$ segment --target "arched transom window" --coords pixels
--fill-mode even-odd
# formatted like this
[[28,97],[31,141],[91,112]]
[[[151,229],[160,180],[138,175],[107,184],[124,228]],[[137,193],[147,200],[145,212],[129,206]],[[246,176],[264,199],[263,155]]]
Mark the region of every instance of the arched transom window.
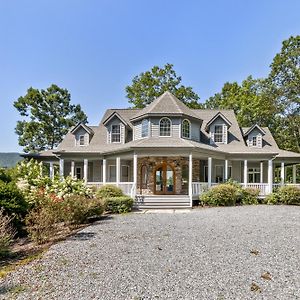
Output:
[[165,117],[160,120],[160,136],[171,136],[171,120],[168,118]]
[[189,120],[186,119],[182,121],[182,137],[185,138],[186,138],[190,139],[191,133],[191,125]]

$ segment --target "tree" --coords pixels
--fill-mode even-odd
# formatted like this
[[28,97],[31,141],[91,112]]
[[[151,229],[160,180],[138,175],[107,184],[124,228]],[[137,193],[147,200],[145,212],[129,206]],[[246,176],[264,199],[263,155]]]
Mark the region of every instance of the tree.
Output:
[[65,134],[68,132],[69,128],[79,122],[87,122],[87,117],[81,109],[80,105],[74,105],[70,104],[71,97],[68,91],[53,84],[45,90],[40,90],[32,88],[32,87],[27,90],[27,94],[18,98],[18,100],[14,102],[14,106],[20,113],[20,115],[25,119],[18,121],[15,130],[19,137],[19,145],[24,147],[24,152],[30,152],[53,149],[61,142]]
[[244,80],[240,86],[237,82],[229,83],[225,83],[221,92],[216,94],[208,99],[204,104],[206,108],[233,109],[236,115],[240,126],[247,127],[257,123],[261,126],[273,126],[274,118],[278,110],[273,98],[268,95],[267,90],[269,90],[266,80],[262,79],[254,79],[250,75],[246,80]]
[[133,104],[134,108],[142,108],[149,104],[163,93],[166,91],[170,91],[172,93],[180,100],[190,107],[193,108],[200,108],[201,104],[198,102],[199,96],[193,91],[192,87],[186,87],[180,84],[182,80],[180,76],[177,76],[172,64],[167,64],[162,68],[156,66],[152,67],[150,71],[143,72],[139,76],[135,76],[132,81],[131,85],[126,87],[126,95],[129,100],[129,103]]
[[280,144],[282,144],[285,149],[292,150],[300,152],[300,36],[295,37],[291,36],[288,40],[283,41],[281,52],[275,56],[271,65],[271,71],[268,79],[270,84],[273,88],[275,98],[279,105],[280,110],[280,114],[278,117],[279,125],[275,134]]

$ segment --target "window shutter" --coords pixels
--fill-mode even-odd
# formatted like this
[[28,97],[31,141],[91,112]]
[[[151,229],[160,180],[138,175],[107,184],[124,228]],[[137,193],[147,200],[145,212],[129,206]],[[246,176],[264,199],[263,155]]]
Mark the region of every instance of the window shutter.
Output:
[[111,142],[111,130],[107,130],[107,143],[110,144]]
[[257,146],[258,148],[262,148],[262,136],[263,135],[259,134],[257,136]]
[[223,124],[223,143],[226,144],[228,143],[228,134],[227,125],[225,124]]

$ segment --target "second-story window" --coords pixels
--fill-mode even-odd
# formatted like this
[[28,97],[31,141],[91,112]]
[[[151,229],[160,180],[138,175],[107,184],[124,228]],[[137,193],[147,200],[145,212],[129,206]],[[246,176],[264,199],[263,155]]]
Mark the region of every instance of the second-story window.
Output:
[[215,125],[214,132],[214,142],[219,143],[217,142],[222,143],[223,141],[223,126],[221,125]]
[[148,119],[144,119],[142,122],[141,127],[141,137],[148,137],[149,126]]
[[84,135],[80,135],[79,138],[79,144],[80,146],[84,146],[85,144],[85,139]]
[[112,143],[117,143],[121,142],[121,134],[120,125],[112,125],[111,132],[111,139]]
[[164,117],[164,118],[161,119],[159,124],[160,126],[160,136],[171,136],[171,122],[169,118]]
[[189,121],[187,120],[183,120],[182,125],[182,136],[183,138],[187,138],[190,139],[191,133],[191,125]]
[[252,146],[257,146],[257,138],[258,137],[254,136],[252,138]]

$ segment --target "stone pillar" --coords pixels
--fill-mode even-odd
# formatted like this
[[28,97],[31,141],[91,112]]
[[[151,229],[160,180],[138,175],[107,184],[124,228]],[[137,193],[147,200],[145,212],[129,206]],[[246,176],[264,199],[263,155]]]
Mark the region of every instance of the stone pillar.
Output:
[[192,153],[190,153],[189,156],[189,189],[188,187],[189,191],[190,203],[190,207],[192,207],[192,188],[193,172],[193,164]]
[[59,174],[61,179],[63,179],[64,175],[64,159],[60,159],[59,162]]
[[292,176],[293,184],[296,184],[296,181],[297,177],[296,179],[297,171],[297,166],[295,163],[293,166]]
[[228,179],[228,161],[226,158],[224,168],[224,181],[226,182]]
[[268,160],[268,193],[272,193],[273,189],[273,162],[272,160]]
[[107,164],[107,160],[105,159],[103,159],[103,169],[102,167],[103,177],[102,175],[103,179],[102,177],[103,181],[102,179],[104,185],[106,184],[106,180],[107,180],[106,176]]
[[208,187],[210,188],[212,184],[212,157],[208,157]]
[[285,181],[285,166],[284,162],[281,162],[281,170],[280,168],[281,172],[280,170],[281,185],[284,185]]
[[244,183],[245,187],[247,186],[248,182],[248,167],[247,160],[244,160]]
[[75,162],[73,161],[71,161],[71,172],[70,173],[72,174],[70,174],[72,178],[75,178]]
[[116,160],[116,182],[117,186],[119,185],[120,181],[121,166],[120,163],[120,157],[117,157]]
[[260,165],[260,183],[263,183],[263,163],[261,160]]
[[50,179],[52,179],[53,181],[54,177],[54,167],[53,162],[50,162],[49,169],[49,175]]
[[88,179],[88,159],[84,159],[84,172],[83,176],[84,174],[83,178],[85,183],[87,183]]

